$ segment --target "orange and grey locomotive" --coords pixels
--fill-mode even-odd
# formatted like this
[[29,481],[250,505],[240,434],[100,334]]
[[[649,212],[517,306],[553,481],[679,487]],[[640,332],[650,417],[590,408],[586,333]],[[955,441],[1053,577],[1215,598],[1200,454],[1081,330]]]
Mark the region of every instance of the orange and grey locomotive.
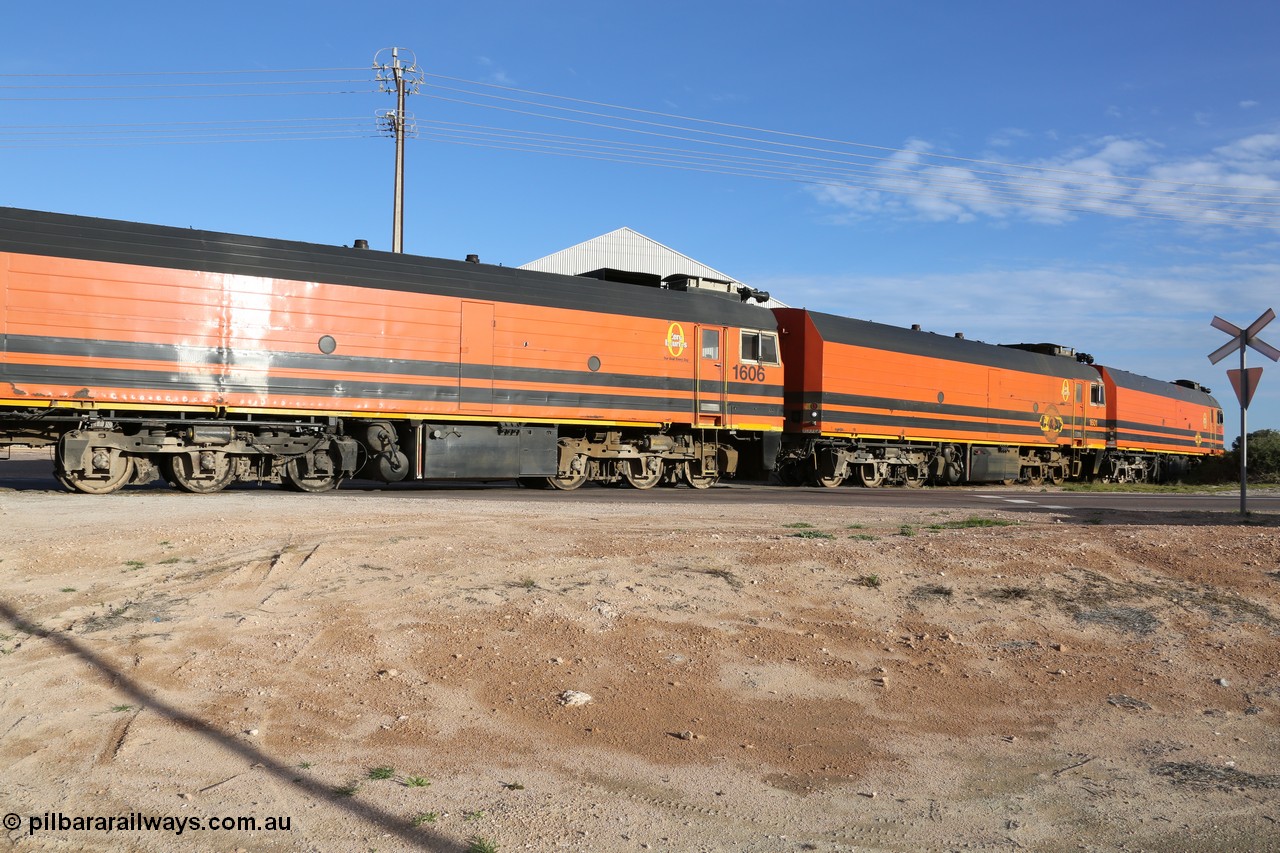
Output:
[[572,489],[588,482],[624,482],[640,489],[675,480],[703,488],[745,465],[770,468],[781,441],[781,380],[774,315],[735,290],[686,280],[640,286],[470,263],[0,208],[0,315],[5,344],[0,353],[0,444],[53,444],[56,476],[68,489],[104,494],[160,473],[172,486],[193,492],[217,492],[235,480],[279,482],[301,491],[327,491],[344,479],[518,478],[527,484]]
[[344,480],[513,479],[527,485],[572,490],[586,483],[619,483],[642,489],[679,482],[700,489],[740,473],[820,486],[1063,481],[1068,478],[1169,479],[1223,448],[1222,411],[1206,390],[1192,382],[1166,383],[1083,361],[1052,345],[996,346],[801,309],[761,307],[762,293],[726,282],[602,271],[594,277],[564,276],[474,263],[0,208],[0,445],[52,446],[56,478],[71,490],[101,495],[161,475],[172,487],[195,493],[217,492],[236,481],[280,483],[297,491],[328,491]]

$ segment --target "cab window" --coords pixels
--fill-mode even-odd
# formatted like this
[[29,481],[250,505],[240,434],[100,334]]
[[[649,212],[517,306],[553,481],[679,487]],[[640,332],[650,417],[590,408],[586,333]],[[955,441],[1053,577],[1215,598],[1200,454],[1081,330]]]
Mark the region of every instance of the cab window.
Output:
[[772,333],[749,331],[743,330],[741,336],[740,361],[748,363],[755,363],[773,365],[779,364],[777,335]]
[[1100,383],[1091,383],[1090,388],[1090,404],[1094,406],[1101,406],[1105,405],[1105,391],[1104,386]]

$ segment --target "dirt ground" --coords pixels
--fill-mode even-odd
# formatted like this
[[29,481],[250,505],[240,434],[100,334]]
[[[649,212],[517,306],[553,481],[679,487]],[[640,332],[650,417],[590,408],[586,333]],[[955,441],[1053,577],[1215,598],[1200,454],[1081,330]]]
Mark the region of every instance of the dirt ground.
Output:
[[[1280,529],[1275,518],[1226,515],[983,513],[984,527],[957,512],[619,502],[603,488],[596,503],[532,504],[512,498],[467,502],[445,491],[414,499],[388,494],[297,495],[271,489],[198,496],[148,490],[98,497],[0,490],[0,804],[10,850],[623,851],[1280,850]],[[201,829],[57,828],[61,819],[200,818]],[[252,817],[258,829],[211,829],[209,820]],[[567,690],[590,694],[587,704],[565,704]]]

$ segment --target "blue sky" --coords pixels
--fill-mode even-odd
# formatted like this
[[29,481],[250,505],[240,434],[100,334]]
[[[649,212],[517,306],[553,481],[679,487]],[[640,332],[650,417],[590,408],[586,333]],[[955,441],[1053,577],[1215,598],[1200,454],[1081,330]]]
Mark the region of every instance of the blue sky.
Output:
[[[414,50],[426,84],[408,102],[419,132],[407,148],[406,252],[517,265],[625,225],[795,305],[995,342],[1054,341],[1091,353],[1100,361],[1163,379],[1191,378],[1210,386],[1227,411],[1229,439],[1239,427],[1225,369],[1205,357],[1227,339],[1208,325],[1214,313],[1243,326],[1280,300],[1280,3],[894,3],[830,2],[424,2],[383,7],[331,2],[91,3],[74,0],[53,6],[10,5],[0,42],[0,204],[308,241],[389,248],[393,144],[376,132],[376,115],[395,105],[371,80],[376,51],[395,45]],[[1280,367],[1251,352],[1250,364],[1267,370],[1250,412],[1249,428],[1280,428]],[[1280,322],[1262,335],[1280,347]]]

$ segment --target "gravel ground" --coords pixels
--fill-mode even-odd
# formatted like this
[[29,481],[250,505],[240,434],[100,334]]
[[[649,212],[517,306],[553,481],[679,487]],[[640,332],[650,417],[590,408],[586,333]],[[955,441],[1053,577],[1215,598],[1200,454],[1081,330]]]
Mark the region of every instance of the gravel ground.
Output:
[[[0,806],[22,822],[6,832],[12,850],[468,850],[658,850],[662,851],[1171,850],[1280,850],[1280,520],[1273,516],[1108,514],[1090,518],[986,512],[981,521],[953,512],[618,503],[529,504],[518,499],[475,502],[368,495],[349,501],[265,490],[197,496],[147,490],[102,497],[0,490]],[[56,829],[57,819],[137,815],[172,819],[254,817],[258,829]],[[55,828],[28,834],[32,815]],[[289,829],[265,830],[266,820],[286,818]]]

